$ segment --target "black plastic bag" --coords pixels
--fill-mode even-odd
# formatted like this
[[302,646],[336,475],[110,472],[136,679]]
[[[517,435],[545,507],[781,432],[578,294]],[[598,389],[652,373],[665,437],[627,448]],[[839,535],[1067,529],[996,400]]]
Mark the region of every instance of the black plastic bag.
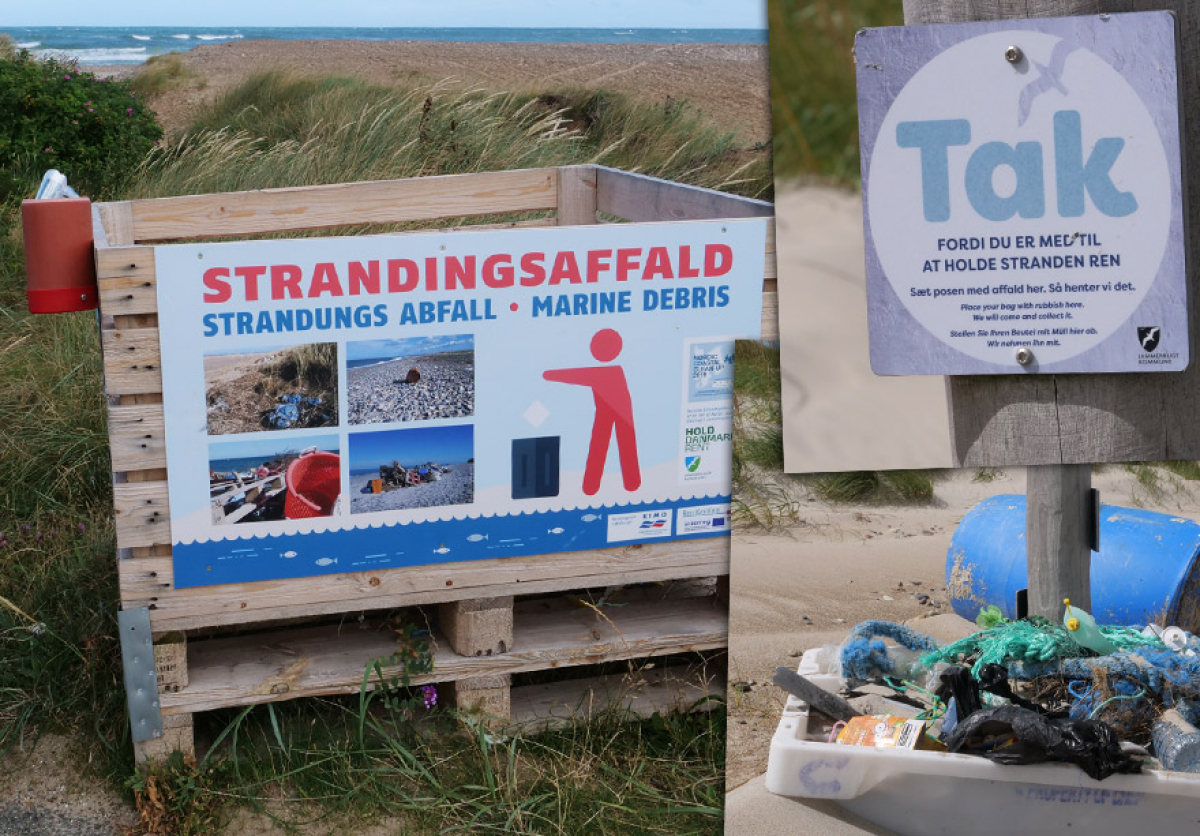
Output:
[[1141,762],[1122,752],[1115,734],[1106,724],[1093,720],[1051,719],[1019,706],[1003,706],[974,712],[959,724],[946,741],[949,752],[981,755],[1002,764],[1025,764],[1049,761],[1063,761],[1078,764],[1092,779],[1101,780],[1115,773],[1137,773],[1141,771]]

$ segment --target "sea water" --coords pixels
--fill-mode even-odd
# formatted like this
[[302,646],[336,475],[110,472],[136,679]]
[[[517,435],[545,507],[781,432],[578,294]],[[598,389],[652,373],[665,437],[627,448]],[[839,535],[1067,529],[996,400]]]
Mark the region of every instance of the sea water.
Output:
[[74,58],[82,65],[137,64],[159,54],[185,51],[200,45],[242,40],[338,40],[527,43],[766,43],[766,29],[648,29],[604,28],[575,29],[497,28],[286,27],[7,27],[0,30],[8,34],[18,47],[27,49],[39,56]]

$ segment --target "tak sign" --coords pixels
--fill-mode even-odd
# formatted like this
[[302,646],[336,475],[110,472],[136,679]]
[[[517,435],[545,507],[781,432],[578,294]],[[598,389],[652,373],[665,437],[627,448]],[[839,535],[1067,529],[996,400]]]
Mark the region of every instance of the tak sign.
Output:
[[[1128,15],[868,30],[857,41],[872,362],[880,374],[948,374],[1179,370],[1187,364],[1182,218],[1173,18],[1164,12]],[[1153,327],[1161,337],[1151,348],[1138,334]]]

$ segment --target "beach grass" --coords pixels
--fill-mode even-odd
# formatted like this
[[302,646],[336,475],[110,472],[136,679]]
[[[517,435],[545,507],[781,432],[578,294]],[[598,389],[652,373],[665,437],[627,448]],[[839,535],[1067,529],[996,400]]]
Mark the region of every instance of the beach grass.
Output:
[[[723,797],[724,711],[627,723],[614,716],[537,735],[493,737],[447,709],[420,727],[373,715],[364,740],[354,700],[313,700],[200,716],[199,739],[221,743],[201,764],[177,761],[152,773],[134,771],[115,623],[118,595],[109,454],[96,315],[88,313],[35,317],[26,312],[18,206],[0,205],[0,447],[0,748],[26,744],[42,731],[73,734],[83,770],[141,794],[143,814],[158,818],[160,833],[209,833],[239,807],[265,808],[294,822],[345,814],[362,821],[398,814],[418,833],[450,828],[558,833],[597,832],[720,833]],[[603,93],[563,91],[534,96],[443,88],[387,89],[341,80],[300,81],[275,76],[256,79],[200,117],[189,137],[156,154],[138,171],[136,186],[122,198],[595,161],[749,195],[770,195],[770,178],[764,153],[749,153],[686,105],[646,106]],[[296,358],[296,375],[320,375],[329,358]]]
[[131,81],[131,87],[140,97],[156,96],[179,87],[194,77],[194,73],[189,69],[180,55],[176,53],[168,53],[151,57],[138,68]]
[[331,832],[353,832],[374,825],[389,832],[438,833],[453,831],[564,834],[589,833],[720,833],[723,797],[724,711],[701,712],[632,722],[614,710],[591,721],[535,734],[492,734],[473,717],[442,708],[409,716],[369,708],[364,712],[357,696],[279,704],[204,714],[205,734],[223,735],[221,744],[198,763],[178,759],[133,781],[144,819],[170,833],[211,833],[238,808],[256,810],[284,828],[318,821]]
[[854,35],[859,29],[871,26],[899,25],[903,22],[902,5],[898,0],[768,0],[770,72],[775,176],[781,179],[817,177],[855,186],[860,180],[855,69],[853,59]]
[[349,78],[306,78],[269,71],[250,78],[224,95],[198,117],[188,133],[150,156],[131,191],[131,196],[146,197],[594,163],[755,197],[769,196],[772,189],[768,155],[743,149],[733,134],[713,125],[686,102],[657,105],[635,102],[615,93],[569,89],[536,94],[521,94],[457,87],[448,82],[433,85],[384,87]]

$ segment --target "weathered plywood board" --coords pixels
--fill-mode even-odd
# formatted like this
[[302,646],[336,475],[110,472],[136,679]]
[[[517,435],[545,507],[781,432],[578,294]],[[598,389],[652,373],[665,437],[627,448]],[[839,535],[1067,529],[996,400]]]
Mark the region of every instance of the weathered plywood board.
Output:
[[[957,466],[1050,463],[1078,464],[1101,461],[1200,459],[1200,432],[1195,432],[1195,416],[1200,415],[1200,363],[1193,362],[1186,371],[1167,374],[1059,375],[1035,380],[1016,376],[966,376],[947,379],[954,456]],[[1179,82],[1183,111],[1194,115],[1200,100],[1200,9],[1188,2],[1151,2],[1144,0],[991,0],[964,4],[955,0],[904,0],[905,21],[911,25],[993,19],[1085,15],[1168,9],[1177,16],[1182,57]],[[1200,161],[1191,158],[1200,144],[1200,119],[1192,118],[1183,120],[1184,194],[1200,195]],[[1200,202],[1192,200],[1188,208],[1188,250],[1193,258],[1200,249]],[[1194,281],[1189,283],[1190,352],[1195,358],[1200,337],[1195,326],[1200,297]]]
[[329,228],[366,223],[392,223],[554,209],[557,203],[556,169],[535,169],[485,173],[437,176],[399,180],[274,189],[135,201],[131,207],[136,242],[160,242],[183,239],[203,239]]
[[[435,634],[433,673],[413,678],[413,684],[440,682],[675,653],[724,648],[727,636],[724,608],[702,598],[689,600],[633,603],[600,615],[588,608],[517,609],[514,621],[514,647],[502,655],[471,657],[455,654],[444,637]],[[185,713],[306,696],[359,692],[367,666],[372,660],[388,656],[398,648],[394,634],[387,630],[363,630],[356,624],[192,642],[189,649],[187,687],[160,696],[164,714]],[[385,667],[385,676],[395,672]]]

